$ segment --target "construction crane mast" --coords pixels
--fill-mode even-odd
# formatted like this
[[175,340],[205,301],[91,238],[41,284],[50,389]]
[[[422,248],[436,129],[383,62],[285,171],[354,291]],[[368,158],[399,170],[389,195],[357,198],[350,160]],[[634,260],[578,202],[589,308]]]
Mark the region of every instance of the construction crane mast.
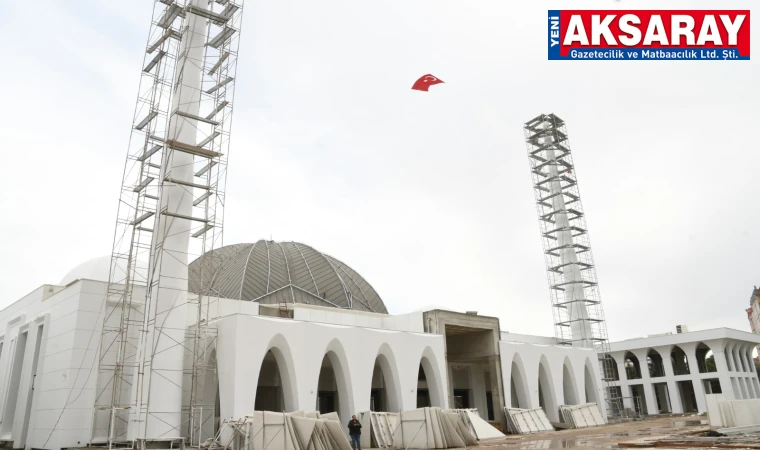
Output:
[[[222,246],[227,164],[243,6],[243,0],[155,0],[121,189],[99,354],[96,409],[92,424],[92,442],[106,442],[109,447],[131,442],[138,447],[163,443],[170,447],[178,441],[197,446],[213,433],[214,399],[206,387],[212,385],[215,364],[209,359],[216,331],[208,325],[215,296],[209,288],[214,275],[200,273],[200,293],[188,293],[188,264],[196,258],[213,258],[214,250]],[[199,267],[215,267],[209,261]]]
[[[586,223],[564,120],[552,114],[543,114],[525,123],[524,132],[544,254],[553,313],[555,335],[560,344],[595,349],[599,356],[602,378],[606,383],[613,380],[614,361],[609,354],[609,341]],[[611,392],[608,385],[605,394],[608,410],[613,413],[621,410],[620,399],[610,398]]]

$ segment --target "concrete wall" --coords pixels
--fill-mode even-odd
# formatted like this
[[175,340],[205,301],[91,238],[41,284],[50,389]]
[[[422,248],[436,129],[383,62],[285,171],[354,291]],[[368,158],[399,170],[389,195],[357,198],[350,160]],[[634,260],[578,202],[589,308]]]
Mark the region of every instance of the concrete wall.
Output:
[[[543,393],[546,413],[551,421],[560,422],[558,406],[566,404],[580,404],[588,402],[595,402],[600,405],[601,413],[606,414],[597,354],[595,350],[562,346],[556,346],[500,341],[500,347],[505,403],[508,407],[531,408],[539,408],[539,384]],[[515,388],[512,387],[513,376]]]

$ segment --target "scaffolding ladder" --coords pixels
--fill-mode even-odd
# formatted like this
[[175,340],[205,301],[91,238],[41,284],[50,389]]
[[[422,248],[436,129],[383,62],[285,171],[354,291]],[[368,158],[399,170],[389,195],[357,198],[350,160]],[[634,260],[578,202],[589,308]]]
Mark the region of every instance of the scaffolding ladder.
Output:
[[607,386],[604,391],[608,414],[613,415],[620,408],[613,408],[610,396],[610,383],[613,379],[614,361],[610,355],[607,330],[588,232],[566,128],[563,120],[553,114],[542,114],[525,123],[524,132],[541,236],[552,307],[555,336],[560,344],[592,348],[596,350],[599,357],[601,378]]
[[[169,224],[187,224],[190,237],[187,251],[182,257],[184,264],[201,257],[198,292],[187,296],[186,307],[192,308],[197,319],[194,327],[169,347],[182,347],[192,352],[192,365],[184,370],[183,381],[175,386],[184,396],[181,423],[163,436],[147,436],[148,440],[173,440],[180,436],[190,438],[185,443],[197,446],[214,433],[214,395],[205,392],[215,374],[214,351],[217,330],[210,325],[220,298],[213,292],[214,250],[222,246],[226,175],[243,5],[243,0],[155,0],[121,189],[108,286],[99,349],[96,407],[92,424],[93,442],[105,435],[109,447],[144,440],[144,430],[139,431],[150,412],[150,375],[159,371],[151,365],[157,343],[172,331],[162,329],[164,311],[156,311],[157,292],[177,289],[177,280],[169,280],[161,271],[163,260],[179,257],[164,248],[166,236],[158,232]],[[172,196],[192,196],[191,211],[178,211],[168,207]],[[192,164],[192,177],[182,176],[173,162],[179,155]],[[191,107],[176,99],[193,98]],[[187,280],[179,280],[179,287],[187,291]],[[189,129],[196,140],[188,142]],[[196,44],[202,40],[202,51]]]

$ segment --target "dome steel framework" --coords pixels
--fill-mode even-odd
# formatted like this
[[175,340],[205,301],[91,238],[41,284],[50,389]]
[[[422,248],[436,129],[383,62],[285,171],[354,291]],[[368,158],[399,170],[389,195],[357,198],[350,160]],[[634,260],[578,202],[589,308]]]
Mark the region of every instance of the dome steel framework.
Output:
[[264,304],[298,303],[388,314],[387,309],[379,295],[367,281],[348,265],[305,244],[294,242],[282,242],[260,240],[254,243],[233,244],[215,250],[210,254],[191,263],[189,267],[189,291],[199,293],[200,286],[208,286],[210,291],[201,294],[241,300],[252,301]]

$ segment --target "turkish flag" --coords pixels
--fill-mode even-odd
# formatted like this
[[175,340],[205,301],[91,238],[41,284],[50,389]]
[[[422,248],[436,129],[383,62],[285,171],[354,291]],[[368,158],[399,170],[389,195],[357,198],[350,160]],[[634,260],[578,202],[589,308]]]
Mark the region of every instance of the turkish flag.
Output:
[[426,74],[421,77],[416,81],[412,87],[413,90],[425,91],[427,92],[430,86],[437,84],[444,83],[443,81],[434,76],[430,74]]

